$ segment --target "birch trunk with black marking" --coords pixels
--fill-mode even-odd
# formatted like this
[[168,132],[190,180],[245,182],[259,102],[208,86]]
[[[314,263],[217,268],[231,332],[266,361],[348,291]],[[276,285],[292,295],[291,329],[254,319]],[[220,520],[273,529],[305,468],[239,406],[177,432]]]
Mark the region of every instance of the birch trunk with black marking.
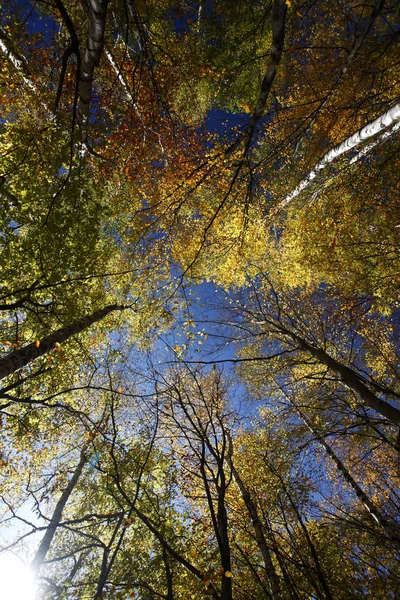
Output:
[[91,93],[95,68],[99,66],[104,44],[104,38],[108,0],[88,0],[88,32],[85,50],[81,62],[79,88],[79,103],[78,116],[81,133],[82,143],[86,145],[88,133],[88,127],[90,112]]
[[277,205],[277,210],[284,208],[306,188],[316,178],[317,174],[341,155],[356,147],[366,140],[371,138],[388,128],[393,126],[396,122],[400,120],[400,104],[396,104],[381,115],[347,138],[324,155],[320,161],[315,165],[313,169],[284,200]]

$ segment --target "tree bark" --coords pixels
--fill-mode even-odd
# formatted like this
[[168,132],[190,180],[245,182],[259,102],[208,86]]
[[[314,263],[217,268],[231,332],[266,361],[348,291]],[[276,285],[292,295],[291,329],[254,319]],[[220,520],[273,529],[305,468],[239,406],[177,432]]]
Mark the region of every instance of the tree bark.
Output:
[[275,0],[273,5],[272,14],[272,43],[270,52],[271,62],[263,79],[257,103],[246,129],[243,135],[238,138],[227,150],[227,154],[231,154],[244,139],[246,153],[250,144],[256,125],[263,115],[267,100],[277,73],[277,68],[280,62],[284,43],[285,27],[285,21],[287,10],[287,3],[283,0]]
[[55,344],[65,342],[71,337],[83,331],[95,323],[99,321],[111,312],[124,310],[128,306],[112,305],[108,306],[80,319],[69,325],[60,329],[49,335],[44,337],[39,343],[35,342],[14,351],[0,359],[0,380],[19,370],[37,358],[46,354],[53,349]]
[[[285,483],[283,478],[279,473],[267,459],[266,455],[265,457],[266,463],[273,474],[278,478],[287,497],[297,517],[300,526],[303,532],[309,548],[315,567],[315,573],[318,579],[320,585],[327,600],[334,600],[319,559],[318,553],[308,529],[307,525],[302,516],[298,507]],[[283,516],[285,516],[284,509],[282,504],[280,501]],[[313,586],[317,589],[319,588],[313,581]],[[288,525],[286,528],[289,534],[290,532]],[[318,590],[318,598],[320,598],[320,590]]]
[[[172,558],[173,558],[199,579],[200,581],[204,582],[203,572],[196,568],[192,564],[176,551],[172,547],[148,517],[138,509],[135,505],[131,504],[132,509],[136,516],[140,519],[159,541],[163,549],[167,551]],[[210,583],[211,596],[217,600],[221,600],[221,599],[212,581]]]
[[385,532],[389,538],[397,543],[397,545],[400,545],[400,536],[388,522],[354,479],[344,464],[325,440],[315,429],[312,424],[297,406],[290,401],[301,418],[308,428],[313,434],[315,438],[324,448],[329,457],[332,459],[336,466],[362,503],[375,521]]
[[341,381],[350,389],[351,389],[371,408],[395,424],[400,425],[400,410],[377,396],[360,380],[357,374],[350,368],[337,361],[324,351],[311,345],[301,337],[282,326],[274,324],[274,327],[286,336],[291,338],[298,343],[301,349],[308,352],[320,362],[336,373]]
[[166,600],[174,600],[173,585],[173,578],[171,568],[169,564],[168,556],[167,552],[164,547],[163,549],[163,553],[162,555],[165,568],[165,572],[167,581],[167,593]]
[[88,33],[86,47],[82,59],[80,72],[79,93],[79,101],[78,116],[81,133],[82,143],[86,144],[87,140],[90,109],[91,92],[95,68],[99,66],[104,44],[104,37],[108,0],[88,0]]
[[218,491],[217,510],[217,519],[219,535],[219,545],[221,560],[221,564],[224,569],[224,573],[222,577],[221,596],[221,600],[232,600],[232,581],[231,577],[227,577],[225,574],[231,571],[231,555],[228,532],[228,519],[225,504],[225,494],[226,488],[225,477],[221,477],[221,486]]
[[230,435],[229,440],[230,450],[228,459],[234,480],[238,487],[251,519],[254,531],[255,538],[259,549],[262,556],[270,590],[272,600],[280,600],[280,583],[271,558],[270,551],[267,544],[260,519],[257,510],[256,506],[252,499],[249,491],[246,487],[239,474],[233,464],[232,455],[232,443]]
[[324,155],[320,161],[315,165],[313,169],[299,185],[283,200],[277,205],[277,211],[288,205],[290,201],[297,197],[315,178],[318,173],[337,158],[351,149],[356,147],[364,141],[376,135],[385,129],[394,125],[400,118],[400,104],[396,104],[381,115],[347,138]]
[[[31,80],[28,75],[26,71],[26,61],[25,57],[19,57],[9,48],[7,44],[8,40],[2,31],[0,29],[0,48],[1,50],[21,75],[25,85],[31,89],[34,92],[40,95],[36,87]],[[42,102],[43,106],[48,110],[48,107]]]

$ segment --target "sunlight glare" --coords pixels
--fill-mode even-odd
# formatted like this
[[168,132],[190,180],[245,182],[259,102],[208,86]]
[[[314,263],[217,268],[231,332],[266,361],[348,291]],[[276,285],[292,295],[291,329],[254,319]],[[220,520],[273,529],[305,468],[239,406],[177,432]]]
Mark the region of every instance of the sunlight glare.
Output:
[[6,554],[0,554],[0,600],[34,600],[36,588],[33,573],[29,567],[19,558],[15,554],[8,553]]

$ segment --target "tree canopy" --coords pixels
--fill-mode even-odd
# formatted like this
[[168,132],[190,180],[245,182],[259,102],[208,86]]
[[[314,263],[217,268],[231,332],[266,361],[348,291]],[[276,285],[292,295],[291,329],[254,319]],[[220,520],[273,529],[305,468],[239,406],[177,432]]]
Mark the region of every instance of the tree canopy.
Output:
[[0,108],[0,192],[2,268],[0,272],[0,455],[2,556],[14,552],[32,567],[40,599],[231,600],[356,600],[367,597],[397,599],[400,582],[400,370],[399,357],[400,189],[398,171],[400,123],[399,69],[400,11],[395,0],[273,0],[240,2],[236,0],[38,0],[4,0],[0,20]]

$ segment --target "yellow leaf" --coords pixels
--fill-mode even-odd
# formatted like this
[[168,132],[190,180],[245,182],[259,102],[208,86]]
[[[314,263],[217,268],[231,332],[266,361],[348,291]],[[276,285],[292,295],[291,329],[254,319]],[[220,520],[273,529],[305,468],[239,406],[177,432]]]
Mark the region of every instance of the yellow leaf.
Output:
[[36,348],[38,348],[40,345],[40,341],[37,339],[35,343]]
[[226,570],[225,575],[227,578],[231,578],[232,576],[232,572],[228,571],[227,572]]

